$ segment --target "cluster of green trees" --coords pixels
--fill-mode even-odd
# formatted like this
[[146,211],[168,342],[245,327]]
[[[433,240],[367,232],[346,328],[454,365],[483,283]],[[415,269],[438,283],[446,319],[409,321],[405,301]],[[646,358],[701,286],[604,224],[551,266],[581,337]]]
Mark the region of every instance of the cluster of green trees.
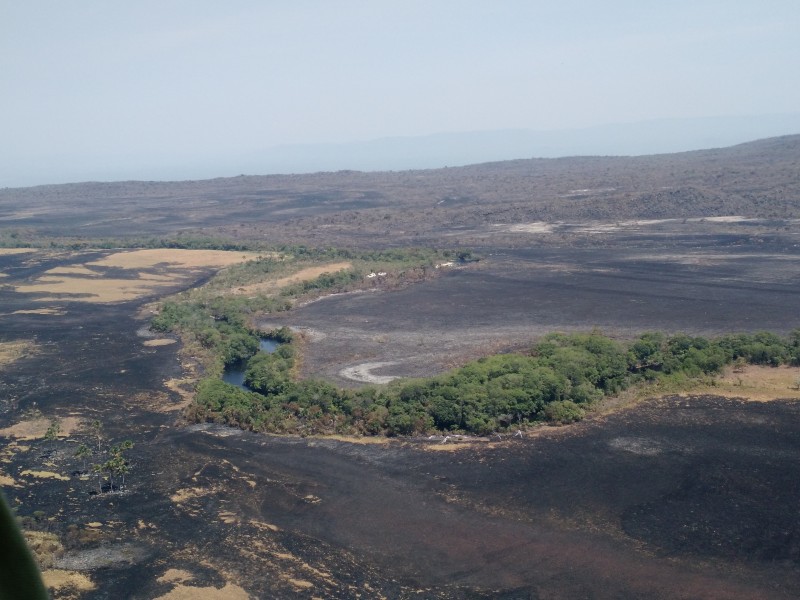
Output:
[[[125,453],[133,447],[133,443],[129,440],[104,447],[105,437],[103,433],[103,424],[98,420],[93,420],[89,426],[89,436],[93,439],[87,443],[80,443],[75,450],[74,457],[80,461],[82,465],[81,473],[90,472],[97,476],[97,492],[102,494],[104,480],[108,480],[108,490],[121,489],[125,486],[125,477],[130,471],[130,462]],[[49,442],[57,442],[61,431],[61,422],[57,418],[52,420],[45,433],[44,439]]]
[[201,382],[189,417],[199,421],[212,421],[258,431],[281,433],[355,433],[369,435],[414,435],[433,431],[484,434],[544,421],[564,424],[582,419],[588,407],[601,398],[642,382],[675,381],[718,372],[722,367],[735,361],[767,365],[800,364],[800,329],[785,338],[768,332],[730,335],[711,340],[703,337],[647,333],[626,344],[596,333],[566,335],[552,333],[523,354],[504,354],[483,358],[434,378],[397,381],[384,387],[368,386],[355,390],[344,390],[319,380],[295,380],[292,375],[295,357],[291,344],[283,344],[274,354],[259,354],[249,362],[245,379],[249,392],[211,377]]
[[363,250],[329,247],[312,247],[304,245],[289,245],[273,246],[256,239],[234,239],[185,233],[167,237],[142,237],[136,236],[113,238],[87,238],[60,236],[44,236],[32,229],[7,229],[0,232],[0,247],[47,248],[75,250],[106,249],[148,249],[161,248],[214,250],[273,253],[281,257],[291,257],[301,260],[320,261],[337,259],[413,265],[455,260],[466,262],[478,261],[479,257],[470,250],[464,249],[438,250],[431,248],[399,248],[379,250]]

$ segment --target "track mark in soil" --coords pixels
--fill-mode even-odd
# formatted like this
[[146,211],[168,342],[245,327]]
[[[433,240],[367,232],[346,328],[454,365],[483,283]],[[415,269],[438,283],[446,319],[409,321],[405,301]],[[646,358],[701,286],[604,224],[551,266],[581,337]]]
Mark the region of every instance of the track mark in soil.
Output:
[[398,361],[386,361],[380,362],[362,363],[355,366],[342,369],[339,373],[341,377],[355,381],[364,383],[381,384],[385,384],[399,378],[399,376],[388,376],[374,375],[371,371],[377,369],[398,364]]

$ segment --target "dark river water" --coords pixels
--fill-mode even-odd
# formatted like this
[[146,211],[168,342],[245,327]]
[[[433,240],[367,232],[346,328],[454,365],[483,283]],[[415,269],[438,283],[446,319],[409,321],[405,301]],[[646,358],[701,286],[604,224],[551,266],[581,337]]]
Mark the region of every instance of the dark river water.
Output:
[[[223,381],[237,386],[244,389],[248,389],[244,384],[245,371],[246,371],[248,362],[243,360],[228,366],[225,370],[222,377]],[[260,339],[259,351],[273,353],[280,343],[276,340],[265,338]]]

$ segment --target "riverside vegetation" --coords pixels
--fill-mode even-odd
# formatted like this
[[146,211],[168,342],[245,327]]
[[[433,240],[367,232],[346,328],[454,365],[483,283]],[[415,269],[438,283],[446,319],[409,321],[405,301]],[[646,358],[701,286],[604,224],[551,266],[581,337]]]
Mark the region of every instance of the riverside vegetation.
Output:
[[[162,302],[158,314],[152,319],[151,328],[157,331],[179,333],[194,355],[201,358],[207,374],[218,378],[225,367],[248,358],[258,351],[260,338],[268,334],[253,328],[250,324],[254,316],[288,310],[299,300],[309,300],[322,294],[339,293],[372,286],[399,287],[431,277],[437,272],[436,266],[446,262],[458,261],[462,263],[479,260],[469,251],[437,250],[415,248],[377,251],[354,251],[335,249],[309,249],[304,246],[282,247],[256,259],[226,268],[201,287],[188,290]],[[291,275],[310,267],[319,267],[333,260],[345,261],[348,266],[333,272],[325,272],[312,279],[293,281]],[[369,278],[379,271],[383,277]],[[283,286],[274,285],[279,280],[286,282]]]
[[[208,353],[206,376],[198,383],[195,400],[186,412],[190,421],[215,422],[260,432],[308,434],[411,435],[433,432],[461,432],[482,435],[543,422],[563,424],[579,421],[598,400],[636,385],[653,384],[676,390],[695,378],[713,375],[732,362],[778,366],[784,364],[800,365],[800,328],[784,338],[773,333],[733,334],[715,339],[650,332],[630,342],[617,341],[598,332],[567,335],[555,333],[545,337],[526,352],[485,357],[435,378],[395,381],[385,386],[365,386],[355,390],[343,389],[323,380],[297,378],[297,348],[291,330],[260,331],[249,326],[253,315],[288,310],[297,299],[354,289],[365,284],[365,269],[386,271],[395,280],[422,278],[438,261],[456,258],[455,254],[423,250],[401,250],[358,254],[340,250],[303,251],[293,257],[348,258],[358,266],[290,285],[270,294],[238,295],[229,293],[231,289],[283,273],[287,268],[286,256],[262,258],[225,269],[203,287],[186,292],[164,302],[152,325],[155,330],[178,332],[194,349]],[[243,389],[220,380],[224,367],[249,358]],[[282,343],[273,354],[258,353],[260,337],[270,337]],[[459,260],[471,260],[470,252],[458,253]]]
[[695,378],[712,375],[733,362],[770,365],[800,364],[800,329],[785,338],[768,332],[729,335],[713,340],[701,337],[647,333],[628,343],[618,342],[598,332],[568,335],[552,333],[523,354],[505,354],[485,357],[437,377],[392,382],[385,387],[369,386],[349,391],[320,380],[295,380],[292,376],[295,354],[292,343],[284,343],[272,354],[261,353],[251,359],[244,379],[251,392],[213,378],[205,378],[198,386],[196,398],[188,414],[192,420],[215,422],[261,432],[318,434],[409,435],[433,432],[461,432],[482,435],[543,422],[563,424],[579,421],[596,401],[632,386],[650,383],[676,389]]

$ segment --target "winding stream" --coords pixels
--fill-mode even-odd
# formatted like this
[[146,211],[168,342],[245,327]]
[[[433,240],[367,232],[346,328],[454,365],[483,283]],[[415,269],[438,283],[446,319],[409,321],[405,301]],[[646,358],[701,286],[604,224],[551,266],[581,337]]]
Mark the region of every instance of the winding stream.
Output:
[[[250,390],[244,383],[244,378],[248,363],[246,359],[227,366],[222,377],[223,381],[247,390]],[[266,338],[261,338],[258,351],[270,353],[274,352],[280,344],[277,340]]]

